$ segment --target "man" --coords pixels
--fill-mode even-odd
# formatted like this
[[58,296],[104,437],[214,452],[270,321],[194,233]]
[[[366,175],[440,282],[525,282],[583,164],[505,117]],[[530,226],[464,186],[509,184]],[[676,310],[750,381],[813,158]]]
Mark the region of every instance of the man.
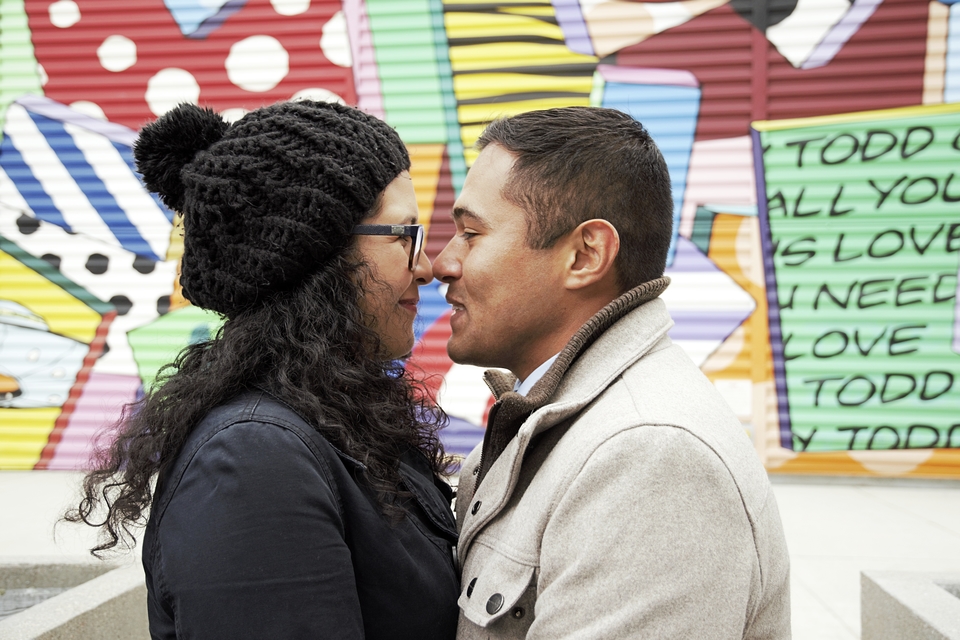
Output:
[[659,296],[669,282],[663,275],[671,234],[672,204],[668,171],[659,151],[641,124],[616,110],[575,107],[526,113],[492,123],[477,143],[481,153],[471,168],[453,212],[457,233],[434,262],[434,275],[448,285],[447,300],[453,306],[448,352],[454,361],[508,370],[486,372],[486,381],[496,397],[483,442],[462,466],[457,504],[462,575],[458,638],[789,638],[788,554],[771,486],[741,425],[711,384],[666,334],[673,324]]

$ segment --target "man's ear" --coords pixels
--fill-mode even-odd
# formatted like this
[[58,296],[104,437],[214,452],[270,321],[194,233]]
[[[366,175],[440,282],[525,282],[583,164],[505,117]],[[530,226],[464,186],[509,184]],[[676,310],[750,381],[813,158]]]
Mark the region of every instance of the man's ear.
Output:
[[582,289],[602,281],[616,281],[614,262],[619,252],[620,244],[619,234],[611,223],[602,219],[592,219],[582,223],[568,235],[569,249],[569,260],[566,278],[566,287],[571,290]]

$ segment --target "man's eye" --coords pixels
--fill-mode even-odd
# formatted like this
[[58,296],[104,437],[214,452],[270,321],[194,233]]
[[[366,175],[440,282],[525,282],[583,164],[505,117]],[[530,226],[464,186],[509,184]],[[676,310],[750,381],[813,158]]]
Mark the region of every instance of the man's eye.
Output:
[[476,233],[471,231],[465,230],[464,230],[459,234],[465,239],[469,239],[479,234]]

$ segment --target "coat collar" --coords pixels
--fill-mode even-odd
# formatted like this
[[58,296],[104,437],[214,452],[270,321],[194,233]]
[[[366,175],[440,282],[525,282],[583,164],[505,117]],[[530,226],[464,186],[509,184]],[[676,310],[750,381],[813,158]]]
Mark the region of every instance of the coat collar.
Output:
[[[487,471],[529,416],[549,402],[557,402],[555,397],[560,388],[577,389],[582,387],[576,376],[568,380],[576,370],[591,374],[614,372],[616,376],[633,361],[624,359],[630,351],[604,350],[604,367],[597,373],[594,367],[580,365],[581,356],[595,350],[589,348],[615,326],[619,320],[641,305],[657,298],[669,284],[669,278],[663,277],[647,282],[619,296],[590,318],[573,336],[552,365],[525,397],[513,391],[516,378],[511,373],[499,370],[487,370],[484,375],[485,381],[498,401],[491,410],[488,426],[485,434],[477,483],[478,487]],[[620,343],[622,338],[615,338],[613,342]]]
[[[496,406],[508,403],[524,403],[525,412],[517,410],[512,422],[503,421],[491,410],[491,422],[485,434],[474,498],[482,501],[484,509],[477,517],[465,519],[460,535],[459,553],[461,564],[476,533],[502,509],[514,492],[528,447],[536,436],[558,425],[565,424],[596,398],[628,368],[645,355],[668,344],[667,334],[673,323],[662,300],[655,299],[669,283],[667,277],[644,284],[612,302],[589,321],[573,338],[541,381],[536,384],[527,398],[512,392],[513,376],[490,371],[487,380],[498,399]],[[484,481],[484,471],[489,471],[489,476]]]

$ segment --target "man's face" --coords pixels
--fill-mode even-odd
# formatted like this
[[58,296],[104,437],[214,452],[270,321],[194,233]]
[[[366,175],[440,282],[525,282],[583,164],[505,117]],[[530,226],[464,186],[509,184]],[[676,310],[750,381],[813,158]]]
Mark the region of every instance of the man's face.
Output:
[[538,366],[563,348],[569,336],[562,335],[564,254],[558,247],[540,250],[531,248],[527,245],[525,212],[500,195],[515,161],[514,155],[497,145],[490,145],[483,150],[471,168],[453,210],[456,233],[434,262],[434,276],[449,286],[445,297],[454,309],[450,320],[452,335],[448,343],[448,353],[454,362],[507,369],[522,379]]

